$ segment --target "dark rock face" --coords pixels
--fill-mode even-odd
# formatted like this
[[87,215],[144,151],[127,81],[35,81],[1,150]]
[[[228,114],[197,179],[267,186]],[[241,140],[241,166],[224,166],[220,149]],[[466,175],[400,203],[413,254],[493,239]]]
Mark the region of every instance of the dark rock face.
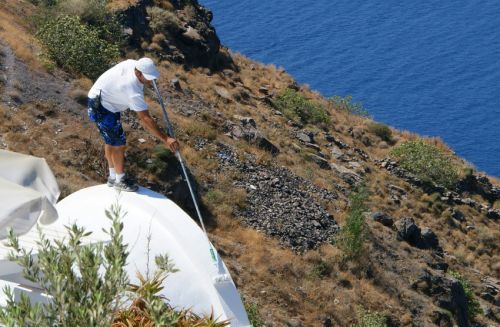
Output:
[[419,243],[420,248],[431,249],[437,249],[439,246],[439,241],[435,233],[430,229],[426,227],[422,229],[421,234],[421,239]]
[[500,210],[491,209],[487,211],[487,217],[490,219],[496,220],[500,219]]
[[250,157],[240,161],[231,148],[219,143],[218,159],[223,166],[235,168],[239,170],[241,178],[233,184],[243,188],[247,191],[247,206],[238,212],[245,223],[271,236],[277,237],[283,244],[290,247],[296,251],[301,252],[315,248],[322,243],[330,241],[339,228],[332,216],[319,204],[317,198],[329,201],[336,199],[336,194],[315,186],[308,181],[297,176],[284,167],[262,166],[256,164]]
[[149,19],[146,8],[155,4],[150,0],[141,0],[134,6],[130,7],[122,13],[124,18],[124,23],[128,30],[131,30],[131,35],[129,39],[130,44],[136,48],[140,48],[142,41],[147,40],[151,41],[155,33],[160,32],[165,35],[166,39],[158,43],[159,48],[150,47],[144,50],[154,52],[160,58],[189,66],[215,68],[218,64],[218,58],[220,47],[220,41],[211,22],[213,15],[211,11],[202,6],[195,0],[191,1],[191,5],[185,6],[178,2],[172,1],[176,9],[174,13],[178,19],[178,24],[168,23],[159,31],[152,31],[149,25]]
[[399,220],[395,223],[397,231],[397,236],[398,240],[403,240],[416,247],[423,249],[432,249],[440,251],[439,241],[435,233],[430,229],[425,227],[421,230],[415,223],[413,219],[407,217]]
[[328,142],[330,142],[334,144],[341,149],[346,149],[350,147],[345,143],[340,140],[329,134],[327,134],[326,133],[325,138]]
[[486,176],[470,174],[465,177],[459,182],[457,186],[457,190],[461,193],[465,192],[473,194],[479,194],[488,201],[493,202],[500,199],[500,185],[492,185],[490,181]]
[[451,212],[451,217],[456,220],[461,222],[464,221],[465,221],[465,216],[461,211],[457,209],[453,209],[452,214]]
[[421,235],[421,231],[419,227],[415,223],[413,219],[408,217],[400,219],[396,222],[397,236],[399,240],[403,240],[407,242],[412,245],[416,246],[420,243]]
[[[449,278],[441,274],[434,275],[428,271],[424,271],[412,285],[412,288],[428,296],[432,297],[433,301],[436,305],[453,313],[457,324],[460,327],[468,327],[467,300],[465,293],[460,283],[454,279]],[[436,320],[439,321],[446,319],[437,315]],[[446,326],[445,321],[441,322]]]
[[371,216],[373,220],[380,223],[385,226],[390,227],[392,227],[394,224],[393,218],[392,218],[386,214],[381,212],[376,212],[371,215]]

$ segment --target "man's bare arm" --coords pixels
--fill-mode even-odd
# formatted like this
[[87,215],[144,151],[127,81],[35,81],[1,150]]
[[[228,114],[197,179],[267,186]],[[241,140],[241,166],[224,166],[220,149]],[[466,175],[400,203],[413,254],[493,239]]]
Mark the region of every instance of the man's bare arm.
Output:
[[174,152],[179,149],[179,145],[176,139],[170,137],[161,130],[153,119],[150,115],[148,109],[143,111],[138,111],[137,114],[142,126],[148,130],[152,134],[161,140],[170,150]]

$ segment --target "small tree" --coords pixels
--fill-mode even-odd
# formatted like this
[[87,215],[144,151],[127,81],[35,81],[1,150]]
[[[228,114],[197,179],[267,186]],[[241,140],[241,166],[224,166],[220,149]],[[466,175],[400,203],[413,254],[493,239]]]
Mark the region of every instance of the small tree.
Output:
[[336,110],[344,111],[350,114],[359,116],[364,117],[368,117],[370,116],[368,111],[361,102],[353,102],[352,96],[348,95],[344,97],[336,95],[328,99],[330,103]]
[[106,216],[111,220],[111,226],[109,230],[110,242],[87,245],[82,245],[82,240],[92,234],[75,225],[68,227],[68,239],[61,241],[49,241],[40,230],[40,237],[36,259],[32,252],[20,247],[19,241],[12,231],[9,232],[8,244],[12,249],[9,259],[20,265],[23,269],[23,274],[25,278],[39,285],[52,298],[48,304],[31,304],[27,295],[22,294],[19,302],[15,301],[12,291],[8,288],[3,290],[7,296],[7,306],[0,309],[0,322],[9,327],[19,326],[64,327],[81,326],[82,322],[89,326],[109,327],[120,301],[120,296],[129,282],[124,268],[128,254],[122,238],[123,224],[119,221],[122,215],[119,205],[115,204],[106,212]]
[[71,71],[83,74],[93,79],[96,78],[110,67],[115,59],[119,56],[119,50],[117,45],[108,42],[101,38],[99,29],[80,22],[79,18],[75,16],[62,16],[57,18],[48,20],[37,33],[37,36],[41,41],[45,47],[51,59],[55,61],[58,65]]
[[409,171],[419,178],[425,181],[430,181],[449,188],[453,187],[458,182],[458,170],[451,157],[443,152],[435,146],[427,143],[422,140],[408,141],[398,146],[391,151],[391,156],[396,159],[401,167]]
[[362,256],[364,248],[364,242],[366,241],[367,233],[367,227],[364,214],[367,209],[365,203],[368,197],[368,193],[365,187],[363,186],[356,191],[352,193],[349,199],[350,201],[350,206],[346,223],[336,241],[337,246],[343,251],[347,260],[356,260]]
[[289,119],[299,121],[304,124],[311,123],[330,123],[330,117],[326,109],[320,104],[308,99],[298,91],[289,88],[280,94],[274,102],[275,107],[285,115]]
[[372,122],[368,127],[368,131],[376,135],[385,142],[390,143],[392,142],[392,131],[389,126],[388,126],[384,124]]

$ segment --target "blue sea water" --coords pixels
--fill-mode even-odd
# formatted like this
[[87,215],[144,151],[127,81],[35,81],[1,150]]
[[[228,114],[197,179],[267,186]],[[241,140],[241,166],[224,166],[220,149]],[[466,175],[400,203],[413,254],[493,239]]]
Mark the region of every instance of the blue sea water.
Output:
[[214,14],[214,25],[223,44],[256,60],[282,66],[301,83],[306,83],[326,96],[351,94],[355,100],[363,103],[375,120],[423,135],[440,137],[459,154],[482,171],[500,178],[500,0],[428,0],[416,1],[382,0],[201,0]]

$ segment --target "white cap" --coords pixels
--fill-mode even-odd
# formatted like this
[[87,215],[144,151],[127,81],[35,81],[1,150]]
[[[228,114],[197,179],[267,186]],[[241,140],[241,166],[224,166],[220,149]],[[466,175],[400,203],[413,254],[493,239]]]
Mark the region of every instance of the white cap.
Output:
[[160,74],[154,63],[151,58],[147,58],[146,57],[138,60],[136,64],[136,69],[140,71],[147,80],[152,80],[157,79],[160,75]]

